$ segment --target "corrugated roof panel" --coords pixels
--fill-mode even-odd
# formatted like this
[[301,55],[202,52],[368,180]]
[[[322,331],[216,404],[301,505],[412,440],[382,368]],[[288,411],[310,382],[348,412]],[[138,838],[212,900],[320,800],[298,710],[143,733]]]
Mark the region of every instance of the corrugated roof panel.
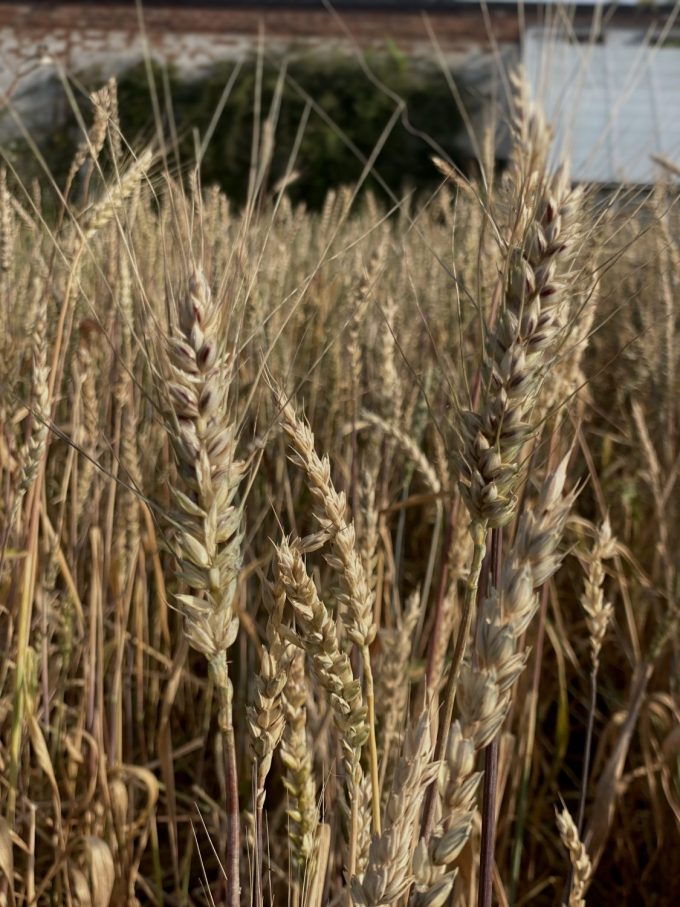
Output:
[[624,42],[620,33],[609,43],[590,45],[557,41],[540,29],[527,31],[523,52],[524,65],[535,98],[542,103],[548,119],[555,129],[556,157],[568,152],[571,158],[573,175],[576,180],[603,183],[652,183],[658,175],[658,166],[650,159],[653,154],[680,161],[680,47],[657,49]]

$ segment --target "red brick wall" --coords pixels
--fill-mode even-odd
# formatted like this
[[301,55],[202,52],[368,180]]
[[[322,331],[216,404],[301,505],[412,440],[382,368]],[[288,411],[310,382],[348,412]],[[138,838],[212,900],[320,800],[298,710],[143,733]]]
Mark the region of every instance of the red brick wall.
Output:
[[[306,39],[342,39],[348,31],[361,44],[389,39],[399,43],[428,42],[428,36],[424,18],[418,13],[347,12],[342,14],[341,22],[324,10],[183,9],[155,7],[144,10],[144,22],[150,38],[170,32],[195,32],[240,35],[256,35],[261,26],[266,34],[275,38]],[[26,36],[29,32],[37,38],[43,33],[59,30],[78,31],[92,29],[138,31],[137,13],[133,7],[113,4],[101,6],[64,4],[9,4],[0,2],[0,27],[11,27]],[[487,31],[480,11],[473,8],[464,11],[432,14],[429,20],[441,44],[488,43]],[[518,24],[516,12],[509,8],[505,10],[494,10],[492,14],[494,36],[500,43],[517,41],[518,37]]]

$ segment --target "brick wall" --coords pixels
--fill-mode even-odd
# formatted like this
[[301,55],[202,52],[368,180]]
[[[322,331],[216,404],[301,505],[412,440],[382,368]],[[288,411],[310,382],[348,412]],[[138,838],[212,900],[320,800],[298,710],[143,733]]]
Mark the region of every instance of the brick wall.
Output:
[[[261,30],[270,45],[306,47],[339,43],[350,47],[349,37],[363,47],[393,43],[405,51],[428,54],[433,50],[424,17],[416,13],[372,12],[347,12],[339,19],[324,10],[264,9],[209,9],[198,5],[191,8],[153,7],[144,10],[144,27],[149,45],[153,53],[182,67],[202,66],[216,60],[241,56],[253,47]],[[142,54],[143,44],[136,10],[129,5],[115,4],[4,3],[0,2],[0,89],[6,90],[17,74],[31,70],[46,55],[56,59],[68,69],[82,69],[96,63],[106,66],[115,61],[119,67]],[[448,56],[463,56],[489,45],[485,24],[479,10],[432,14],[429,20],[438,41]],[[509,9],[494,12],[494,35],[500,43],[515,42],[519,39],[516,13]]]

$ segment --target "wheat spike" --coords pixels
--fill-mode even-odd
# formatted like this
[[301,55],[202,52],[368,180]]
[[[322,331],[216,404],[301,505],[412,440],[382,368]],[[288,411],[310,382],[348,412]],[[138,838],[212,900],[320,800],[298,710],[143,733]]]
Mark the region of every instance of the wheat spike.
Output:
[[458,421],[461,449],[457,456],[461,477],[461,490],[472,518],[491,526],[502,526],[510,520],[516,507],[516,495],[522,479],[519,457],[522,446],[536,433],[538,425],[531,415],[546,372],[564,335],[565,296],[570,292],[570,270],[573,253],[582,232],[579,222],[580,190],[571,190],[566,167],[551,175],[546,166],[551,137],[539,110],[528,103],[518,91],[514,149],[505,196],[514,222],[504,249],[507,266],[504,281],[503,306],[494,329],[488,332],[483,368],[482,394],[478,411],[462,411]]
[[560,836],[564,845],[568,852],[572,868],[572,879],[569,894],[565,907],[585,907],[585,894],[592,872],[592,865],[586,849],[580,838],[575,823],[565,806],[561,812],[557,812],[557,824]]
[[[515,541],[504,564],[498,589],[492,588],[482,603],[474,643],[474,662],[465,664],[461,673],[459,694],[460,716],[451,726],[447,750],[448,780],[444,791],[442,825],[430,841],[428,859],[443,872],[455,861],[468,839],[474,815],[476,793],[482,774],[475,771],[476,754],[498,734],[509,707],[512,689],[525,665],[527,654],[519,650],[518,645],[538,607],[537,590],[554,574],[562,560],[557,550],[575,495],[574,491],[564,495],[568,455],[546,480],[536,505],[521,516]],[[437,872],[430,870],[430,887],[421,884],[422,902],[426,904],[429,889],[439,882]]]
[[404,741],[402,753],[396,768],[392,791],[387,802],[385,813],[384,831],[371,842],[366,869],[362,877],[355,877],[352,881],[352,892],[354,903],[363,907],[385,907],[396,902],[406,891],[412,880],[412,861],[416,843],[414,831],[425,790],[438,772],[439,766],[432,761],[433,742],[431,738],[428,715],[426,710],[420,717],[415,727],[409,728]]

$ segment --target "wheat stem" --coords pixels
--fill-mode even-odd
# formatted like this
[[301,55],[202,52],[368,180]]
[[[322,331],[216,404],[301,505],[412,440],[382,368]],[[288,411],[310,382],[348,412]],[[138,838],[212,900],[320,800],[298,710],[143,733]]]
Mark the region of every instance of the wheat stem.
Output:
[[381,835],[380,804],[380,789],[376,734],[375,698],[374,691],[374,682],[370,656],[368,646],[363,646],[362,651],[362,660],[363,664],[368,726],[369,730],[368,742],[370,773],[372,792],[372,822],[375,835]]
[[[491,907],[492,899],[492,873],[495,847],[496,817],[496,800],[498,776],[499,738],[497,734],[487,747],[485,754],[485,767],[483,793],[482,826],[478,896],[478,907]],[[502,528],[494,528],[492,532],[491,551],[491,562],[492,586],[497,589],[500,587],[501,575]]]
[[[473,541],[473,556],[469,574],[466,583],[461,619],[445,690],[443,714],[440,718],[434,755],[434,762],[440,762],[445,755],[449,731],[453,715],[458,679],[467,639],[471,628],[474,606],[478,593],[479,581],[486,552],[487,532],[487,524],[485,520],[480,520],[473,523],[470,530]],[[427,841],[431,835],[434,824],[436,785],[431,784],[427,793],[420,835]]]

